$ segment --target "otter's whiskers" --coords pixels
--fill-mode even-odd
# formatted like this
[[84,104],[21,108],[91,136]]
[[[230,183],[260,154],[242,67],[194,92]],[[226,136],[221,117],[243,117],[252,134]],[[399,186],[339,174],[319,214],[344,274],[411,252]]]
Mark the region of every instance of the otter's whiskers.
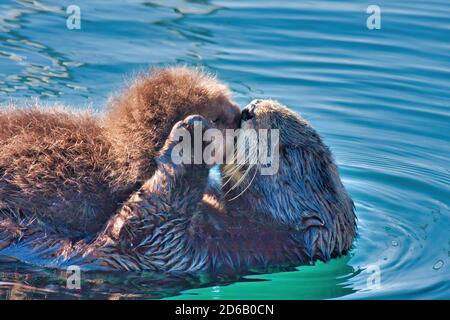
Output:
[[[249,156],[244,158],[245,161],[238,162],[233,166],[227,166],[225,169],[225,174],[230,177],[228,179],[224,184],[224,186],[233,180],[237,180],[233,186],[225,193],[225,196],[229,194],[233,190],[241,186],[249,175],[253,169],[254,173],[252,177],[249,181],[246,187],[236,196],[228,201],[233,201],[239,197],[250,187],[256,176],[260,168],[259,162],[254,163],[249,159],[257,159],[258,150],[255,146],[251,148],[244,151],[249,151]],[[233,155],[233,163],[236,159],[236,156],[239,151],[242,151],[238,148],[242,148],[242,145],[238,144],[238,147],[235,151]],[[246,166],[248,166],[242,174],[241,169]],[[236,175],[241,175],[238,179],[234,179]]]

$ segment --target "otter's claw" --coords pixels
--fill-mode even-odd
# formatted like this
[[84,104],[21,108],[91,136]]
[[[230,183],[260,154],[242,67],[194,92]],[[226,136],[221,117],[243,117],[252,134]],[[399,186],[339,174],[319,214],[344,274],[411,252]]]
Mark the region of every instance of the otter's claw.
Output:
[[[213,163],[214,159],[205,160],[203,153],[204,149],[212,142],[205,142],[203,139],[206,130],[213,128],[213,123],[202,116],[198,115],[192,115],[187,117],[183,120],[176,123],[173,127],[169,137],[160,154],[170,154],[171,156],[175,155],[177,160],[174,163],[181,161],[185,164],[200,164],[204,163],[208,165]],[[198,141],[195,139],[201,139]]]
[[194,129],[198,126],[201,126],[202,132],[202,133],[206,131],[208,129],[212,127],[212,123],[208,120],[202,116],[198,115],[190,115],[183,120],[176,123],[171,131],[183,128],[187,130],[192,134]]

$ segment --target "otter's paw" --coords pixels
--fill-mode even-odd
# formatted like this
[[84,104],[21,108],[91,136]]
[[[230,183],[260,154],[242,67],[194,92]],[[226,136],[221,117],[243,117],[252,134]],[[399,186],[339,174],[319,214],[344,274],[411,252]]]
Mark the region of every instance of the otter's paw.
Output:
[[165,145],[165,154],[170,156],[173,163],[189,165],[190,164],[211,166],[216,164],[215,154],[213,146],[210,141],[204,141],[205,132],[210,129],[215,129],[212,122],[199,115],[191,115],[175,124]]
[[172,129],[171,134],[176,133],[177,130],[181,130],[183,129],[187,130],[190,134],[192,137],[196,132],[201,132],[202,134],[207,130],[213,127],[212,122],[205,118],[205,117],[198,115],[192,115],[187,117],[183,120],[176,123]]

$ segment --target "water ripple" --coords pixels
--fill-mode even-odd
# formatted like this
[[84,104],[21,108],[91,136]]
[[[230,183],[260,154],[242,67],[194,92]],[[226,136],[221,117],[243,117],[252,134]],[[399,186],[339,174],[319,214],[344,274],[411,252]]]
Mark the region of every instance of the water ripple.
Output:
[[[152,65],[179,63],[205,66],[231,85],[237,101],[243,106],[254,98],[273,98],[285,103],[311,122],[334,152],[345,186],[353,197],[357,209],[359,230],[354,249],[348,257],[279,273],[251,276],[226,282],[222,279],[162,279],[150,274],[110,275],[87,275],[85,291],[74,293],[64,289],[63,276],[56,272],[11,264],[0,268],[0,297],[15,298],[95,297],[108,298],[299,298],[449,298],[450,231],[450,169],[448,160],[450,152],[450,94],[449,88],[450,68],[450,6],[445,0],[377,1],[382,11],[382,29],[371,31],[366,28],[366,4],[356,1],[234,1],[182,0],[160,1],[130,0],[107,6],[100,0],[82,2],[82,30],[70,31],[65,28],[66,13],[60,1],[6,1],[0,3],[0,102],[31,97],[77,105],[92,103],[101,110],[108,96],[133,74]],[[371,289],[367,284],[368,272],[374,265],[381,271],[381,289]]]

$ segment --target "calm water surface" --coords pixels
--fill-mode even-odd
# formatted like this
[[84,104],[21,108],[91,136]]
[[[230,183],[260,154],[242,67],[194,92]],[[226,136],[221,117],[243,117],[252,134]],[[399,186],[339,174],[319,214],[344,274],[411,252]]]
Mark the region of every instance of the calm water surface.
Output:
[[[92,107],[101,111],[110,95],[137,72],[152,66],[179,63],[202,66],[216,73],[232,87],[237,102],[244,105],[254,98],[275,98],[294,109],[311,122],[334,152],[344,183],[355,201],[358,216],[359,236],[350,255],[333,261],[270,274],[256,274],[235,279],[212,279],[204,275],[172,277],[144,273],[83,274],[82,291],[64,289],[66,273],[7,263],[0,264],[0,298],[169,298],[210,299],[413,298],[450,298],[450,164],[450,4],[447,0],[371,1],[381,7],[381,30],[367,30],[367,4],[359,1],[205,1],[152,1],[134,0],[109,2],[101,1],[51,1],[3,0],[0,4],[0,103],[7,104],[12,100],[21,103],[37,97],[43,102],[67,104],[74,108]],[[82,15],[81,30],[67,30],[65,8],[71,4],[80,5]],[[380,287],[370,285],[370,270],[380,270]]]

